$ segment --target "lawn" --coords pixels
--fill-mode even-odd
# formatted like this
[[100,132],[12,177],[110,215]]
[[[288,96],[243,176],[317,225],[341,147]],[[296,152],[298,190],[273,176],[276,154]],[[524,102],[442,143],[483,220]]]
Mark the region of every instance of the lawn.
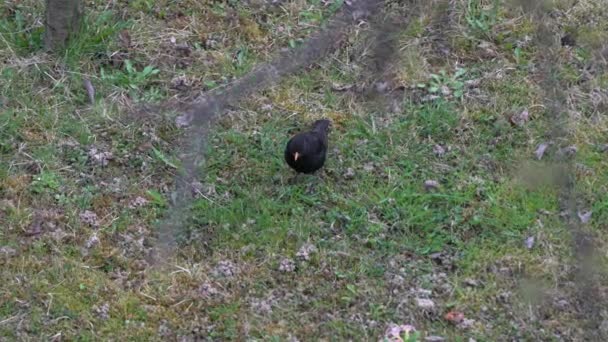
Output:
[[[189,128],[178,124],[182,109],[201,93],[228,86],[283,49],[297,49],[326,24],[345,1],[296,0],[284,1],[87,1],[83,28],[61,55],[42,51],[44,4],[33,0],[4,0],[0,9],[0,340],[249,340],[253,341],[388,340],[401,331],[402,341],[608,341],[608,270],[606,229],[608,220],[608,5],[594,0],[553,0],[536,9],[519,1],[479,0],[389,1],[382,15],[349,28],[347,36],[327,58],[231,104],[204,133],[204,148],[191,150]],[[332,119],[327,163],[316,175],[296,175],[282,160],[287,139],[320,117]],[[200,155],[193,201],[174,201],[184,153]]]

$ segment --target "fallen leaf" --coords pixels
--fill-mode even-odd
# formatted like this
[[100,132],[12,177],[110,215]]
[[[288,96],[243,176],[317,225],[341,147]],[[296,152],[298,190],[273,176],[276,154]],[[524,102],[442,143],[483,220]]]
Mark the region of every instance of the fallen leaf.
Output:
[[447,313],[446,313],[444,317],[444,319],[453,324],[457,324],[463,321],[465,317],[464,314],[464,313],[457,311],[451,311]]
[[89,98],[89,102],[92,104],[96,103],[95,102],[95,89],[91,82],[88,78],[84,78],[83,81],[84,86],[87,92]]
[[543,142],[537,146],[537,148],[535,152],[535,155],[538,160],[541,160],[545,152],[549,145],[549,143],[545,142]]
[[464,280],[464,284],[470,287],[475,287],[479,286],[479,282],[476,279],[468,278]]
[[119,37],[120,44],[123,48],[128,49],[131,47],[131,38],[129,33],[127,30],[123,30],[119,33]]
[[332,90],[337,91],[343,92],[344,91],[348,91],[350,90],[355,86],[352,84],[341,85],[337,84],[333,84],[331,88]]

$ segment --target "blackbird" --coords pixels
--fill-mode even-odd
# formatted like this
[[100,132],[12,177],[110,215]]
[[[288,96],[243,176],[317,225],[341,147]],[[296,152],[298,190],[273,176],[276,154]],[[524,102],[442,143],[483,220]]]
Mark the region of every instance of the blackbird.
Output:
[[310,131],[298,133],[289,140],[286,147],[284,156],[287,164],[297,172],[309,174],[314,172],[321,168],[325,162],[328,143],[328,133],[331,120],[323,119],[314,122]]

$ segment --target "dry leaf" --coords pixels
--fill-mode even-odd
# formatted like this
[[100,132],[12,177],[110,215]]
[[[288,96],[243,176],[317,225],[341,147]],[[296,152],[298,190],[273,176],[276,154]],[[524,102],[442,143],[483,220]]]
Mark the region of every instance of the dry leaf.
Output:
[[548,143],[544,142],[540,144],[539,144],[535,152],[535,155],[538,160],[541,160],[545,152],[549,145]]
[[95,89],[91,82],[88,78],[84,78],[83,81],[83,83],[88,95],[90,103],[93,104],[95,103]]
[[332,85],[331,89],[335,91],[347,91],[351,90],[354,86],[353,84],[341,85],[335,84],[333,85]]
[[451,311],[447,313],[446,313],[444,317],[444,319],[451,323],[456,325],[457,324],[461,323],[464,319],[465,318],[464,313],[457,311]]
[[120,44],[123,48],[128,49],[131,47],[131,38],[129,32],[126,30],[122,30],[119,34],[119,40]]

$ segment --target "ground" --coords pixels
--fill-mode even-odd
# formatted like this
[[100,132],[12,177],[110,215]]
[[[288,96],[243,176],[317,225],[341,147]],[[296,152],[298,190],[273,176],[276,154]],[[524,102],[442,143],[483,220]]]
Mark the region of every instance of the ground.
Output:
[[[180,106],[194,100],[199,92],[225,86],[283,50],[297,48],[328,21],[343,1],[87,1],[83,29],[62,55],[42,51],[43,5],[39,0],[8,0],[0,4],[0,232],[0,334],[3,340],[380,340],[411,329],[409,341],[604,340],[608,333],[606,239],[608,216],[608,77],[606,73],[608,8],[601,0],[551,1],[536,9],[517,1],[461,0],[426,2],[393,2],[381,20],[352,27],[346,40],[326,59],[230,105],[208,132],[195,200],[185,209],[172,233],[178,245],[163,244],[161,230],[171,212],[185,129],[176,124]],[[296,178],[281,158],[290,135],[322,116],[333,120],[327,164],[317,175]],[[378,37],[390,37],[388,50],[375,48]]]

